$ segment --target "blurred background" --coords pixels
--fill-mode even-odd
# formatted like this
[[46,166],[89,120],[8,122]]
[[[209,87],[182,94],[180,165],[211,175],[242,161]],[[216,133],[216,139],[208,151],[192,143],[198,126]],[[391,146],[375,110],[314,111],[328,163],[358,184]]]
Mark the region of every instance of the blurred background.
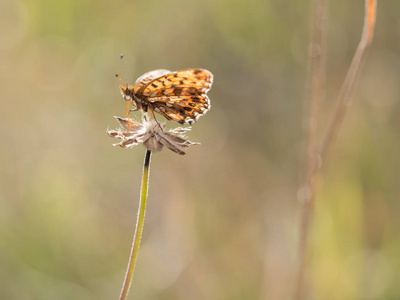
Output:
[[[142,243],[130,299],[291,299],[293,294],[299,214],[297,195],[302,171],[307,109],[305,94],[311,1],[266,0],[248,1],[209,0],[204,1],[0,0],[0,164],[0,299],[117,299],[126,270],[136,218],[142,167],[145,149],[140,145],[132,149],[111,147],[116,141],[107,136],[106,130],[119,127],[113,116],[124,116],[126,103],[121,97],[115,73],[124,74],[119,58],[124,53],[128,80],[131,84],[142,74],[154,69],[207,68],[214,74],[214,85],[209,94],[213,108],[194,125],[187,137],[202,144],[190,148],[183,157],[166,149],[152,157],[149,198]],[[348,112],[317,197],[310,249],[311,284],[310,299],[400,299],[400,183],[400,34],[400,1],[381,1],[378,6],[375,38],[354,91],[353,104]],[[361,35],[364,10],[364,1],[329,1],[327,77],[326,96],[321,113],[321,135],[325,130],[337,95]],[[171,129],[178,124],[166,123]]]

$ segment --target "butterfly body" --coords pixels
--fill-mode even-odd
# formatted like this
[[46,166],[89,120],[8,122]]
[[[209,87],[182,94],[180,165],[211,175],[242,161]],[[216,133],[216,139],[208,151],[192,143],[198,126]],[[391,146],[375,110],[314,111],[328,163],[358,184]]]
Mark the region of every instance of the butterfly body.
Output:
[[140,110],[144,112],[150,111],[158,113],[162,115],[169,120],[175,121],[182,124],[195,122],[211,108],[210,101],[206,94],[210,89],[213,81],[213,77],[212,73],[204,69],[190,69],[172,72],[167,70],[160,69],[146,73],[139,78],[133,86],[120,86],[121,92],[125,100],[133,104],[133,111]]

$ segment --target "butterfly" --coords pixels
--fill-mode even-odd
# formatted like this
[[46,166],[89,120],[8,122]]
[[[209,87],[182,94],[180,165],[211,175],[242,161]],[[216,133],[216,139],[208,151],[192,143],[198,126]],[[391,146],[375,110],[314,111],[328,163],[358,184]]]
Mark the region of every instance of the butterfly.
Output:
[[[213,81],[213,77],[212,73],[204,69],[190,69],[172,72],[164,69],[160,69],[145,73],[137,79],[133,86],[128,86],[128,84],[122,85],[120,87],[123,98],[128,101],[126,115],[131,111],[136,111],[140,109],[144,112],[150,111],[152,117],[154,112],[159,113],[167,119],[183,124],[186,123],[191,124],[195,122],[211,108],[210,100],[206,94],[211,88]],[[133,109],[129,109],[129,104],[133,104]]]

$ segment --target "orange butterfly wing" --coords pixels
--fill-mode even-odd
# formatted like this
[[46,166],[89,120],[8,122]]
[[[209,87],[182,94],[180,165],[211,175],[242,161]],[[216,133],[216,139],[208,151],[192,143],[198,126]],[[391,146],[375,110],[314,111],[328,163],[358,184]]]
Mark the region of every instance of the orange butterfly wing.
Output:
[[154,111],[161,114],[168,119],[181,123],[191,123],[197,121],[198,118],[206,113],[211,107],[209,98],[206,94],[211,88],[213,81],[213,77],[212,73],[204,69],[190,69],[167,73],[147,83],[138,85],[139,88],[136,93],[137,97],[145,100],[149,103],[149,107]]
[[182,124],[185,123],[189,123],[190,124],[197,121],[199,117],[205,114],[211,107],[209,97],[205,94],[200,94],[198,95],[193,95],[167,96],[161,97],[151,98],[151,104],[152,110],[163,115],[166,119],[170,120],[175,121]]
[[146,73],[139,77],[136,81],[132,88],[132,90],[135,92],[133,93],[137,93],[139,89],[148,84],[157,78],[158,78],[166,74],[171,73],[171,71],[163,69],[157,69],[159,70],[154,70]]

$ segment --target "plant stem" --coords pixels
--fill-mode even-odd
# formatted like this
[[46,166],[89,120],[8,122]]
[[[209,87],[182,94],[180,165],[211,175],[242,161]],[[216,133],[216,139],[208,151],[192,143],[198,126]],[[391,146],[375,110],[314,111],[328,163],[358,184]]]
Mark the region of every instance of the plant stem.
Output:
[[[315,198],[315,194],[318,178],[321,174],[321,162],[326,169],[329,152],[334,144],[343,122],[345,114],[350,104],[350,99],[354,84],[361,67],[362,63],[365,58],[367,50],[372,42],[375,24],[377,0],[365,0],[365,16],[362,37],[354,56],[351,64],[338,96],[337,105],[322,144],[320,150],[317,149],[317,133],[319,102],[322,97],[323,87],[323,80],[325,69],[323,55],[320,58],[310,57],[311,63],[310,73],[311,99],[311,109],[309,127],[309,136],[307,148],[307,163],[305,169],[305,184],[299,193],[299,197],[302,203],[302,207],[298,253],[298,269],[295,296],[295,300],[306,299],[307,282],[306,277],[308,249],[309,245],[310,224],[312,220]],[[324,53],[323,32],[325,13],[325,0],[315,0],[314,4],[313,23],[312,27],[311,48],[319,48],[319,54]]]
[[300,206],[301,212],[299,230],[299,240],[297,258],[297,275],[294,299],[303,299],[307,289],[306,270],[310,222],[311,223],[314,204],[315,186],[315,180],[314,176],[318,168],[319,162],[318,136],[320,108],[322,100],[324,96],[325,73],[326,42],[326,0],[314,0],[313,6],[310,43],[309,48],[309,71],[308,80],[310,103],[310,107],[308,127],[308,137],[304,170],[303,181],[306,184],[299,190]]
[[148,181],[150,170],[151,151],[147,149],[145,156],[144,164],[143,168],[141,188],[140,197],[136,227],[131,250],[130,257],[125,278],[119,299],[123,300],[127,299],[133,276],[139,249],[143,228],[146,209],[147,198],[148,192]]
[[365,13],[363,30],[361,40],[358,46],[338,96],[336,109],[329,125],[327,133],[321,147],[321,157],[325,162],[336,139],[343,122],[345,114],[351,103],[351,95],[354,85],[354,83],[360,70],[368,49],[372,41],[375,25],[377,0],[365,0]]

